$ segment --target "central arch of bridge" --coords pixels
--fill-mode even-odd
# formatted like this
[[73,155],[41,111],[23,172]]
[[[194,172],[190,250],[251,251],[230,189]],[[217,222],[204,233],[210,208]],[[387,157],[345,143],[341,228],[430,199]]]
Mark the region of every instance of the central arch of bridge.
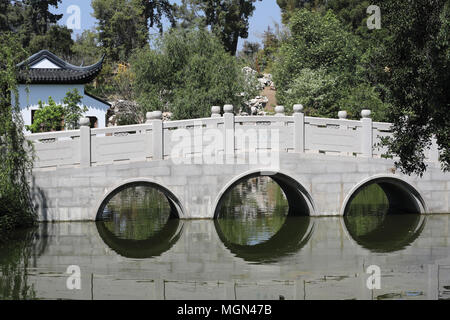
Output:
[[269,177],[278,184],[284,193],[288,202],[289,207],[288,216],[309,216],[314,215],[315,209],[314,203],[312,198],[306,189],[296,180],[286,174],[279,172],[275,172],[260,170],[248,172],[235,178],[224,187],[219,194],[216,200],[214,208],[214,217],[216,220],[219,216],[221,206],[227,193],[239,184],[249,179],[257,177]]

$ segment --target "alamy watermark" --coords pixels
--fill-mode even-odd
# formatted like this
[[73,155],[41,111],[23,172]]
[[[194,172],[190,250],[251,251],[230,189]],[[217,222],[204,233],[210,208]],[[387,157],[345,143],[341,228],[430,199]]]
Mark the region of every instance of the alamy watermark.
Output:
[[371,265],[366,269],[366,273],[370,275],[366,281],[366,285],[369,290],[377,289],[381,289],[381,270],[379,266],[375,265]]
[[81,28],[81,8],[77,5],[71,5],[67,8],[66,13],[70,15],[67,19],[66,24],[67,28],[73,30],[80,30]]
[[66,279],[66,286],[68,290],[81,290],[81,270],[79,266],[77,265],[71,265],[67,267],[66,273],[71,275]]
[[370,15],[367,20],[367,26],[369,30],[377,29],[381,29],[381,10],[379,6],[374,5],[370,5],[366,10],[367,14],[371,14]]
[[204,128],[204,124],[200,121],[195,121],[193,129],[178,128],[172,131],[170,137],[172,145],[170,155],[173,163],[177,165],[182,164],[244,164],[257,165],[261,168],[266,168],[272,170],[278,170],[280,165],[280,130],[275,128],[253,128],[249,125],[244,128],[230,129]]

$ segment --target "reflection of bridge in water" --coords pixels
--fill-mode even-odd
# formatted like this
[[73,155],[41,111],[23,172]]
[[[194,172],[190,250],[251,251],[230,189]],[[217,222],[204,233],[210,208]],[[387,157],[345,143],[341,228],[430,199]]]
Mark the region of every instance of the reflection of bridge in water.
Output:
[[80,130],[34,134],[26,137],[34,142],[37,158],[33,175],[32,193],[41,220],[96,220],[107,200],[122,189],[135,184],[153,185],[164,193],[179,218],[214,218],[226,191],[244,179],[255,176],[269,176],[280,185],[288,200],[291,215],[343,215],[348,204],[361,187],[376,182],[385,192],[391,207],[410,213],[449,213],[450,173],[441,173],[437,158],[438,154],[435,143],[428,154],[428,171],[421,177],[404,175],[394,170],[394,160],[385,158],[386,150],[375,147],[382,137],[389,135],[391,124],[373,122],[368,111],[363,111],[361,121],[305,117],[300,106],[295,106],[293,116],[285,116],[282,108],[278,107],[276,116],[233,116],[232,106],[226,105],[222,117],[214,107],[212,118],[162,122],[160,112],[149,113],[145,124],[91,130],[83,118]]
[[[395,245],[382,253],[376,248],[368,248],[352,236],[353,232],[341,217],[299,218],[297,227],[308,231],[291,243],[280,241],[280,255],[273,254],[269,262],[260,263],[258,255],[269,261],[265,252],[259,252],[258,245],[248,247],[243,250],[235,248],[222,238],[228,235],[220,235],[216,221],[201,220],[187,221],[172,219],[174,228],[169,232],[163,231],[158,235],[160,244],[152,243],[145,247],[132,246],[134,251],[129,251],[129,246],[124,242],[117,241],[112,233],[104,234],[99,223],[69,223],[51,224],[44,230],[47,237],[37,236],[35,241],[45,241],[45,248],[38,244],[34,247],[40,252],[32,255],[32,263],[27,265],[26,276],[27,283],[35,292],[37,298],[99,299],[131,298],[140,299],[241,299],[278,299],[281,295],[287,299],[368,299],[388,297],[412,299],[437,298],[448,298],[448,287],[450,283],[450,256],[448,227],[449,217],[445,215],[421,217],[427,221],[410,224],[409,231],[404,230],[404,238],[408,237],[407,232],[414,235],[398,246],[394,234],[386,234],[384,248],[388,248],[394,239]],[[371,291],[366,288],[366,268],[371,264],[380,265],[382,274],[382,289]],[[67,276],[66,269],[69,264],[80,265],[82,280],[81,290],[66,290]],[[282,228],[274,237],[282,238],[292,233]]]

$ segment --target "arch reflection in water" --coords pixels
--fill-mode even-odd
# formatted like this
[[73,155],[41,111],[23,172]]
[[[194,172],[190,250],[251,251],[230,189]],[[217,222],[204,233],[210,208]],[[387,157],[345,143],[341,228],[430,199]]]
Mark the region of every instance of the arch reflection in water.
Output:
[[403,205],[396,201],[393,207],[393,194],[388,195],[386,192],[389,188],[385,186],[374,183],[363,187],[358,191],[347,206],[343,220],[350,237],[354,240],[361,246],[373,252],[392,252],[401,250],[412,244],[420,235],[425,226],[426,220],[425,216],[419,214],[418,210],[415,203],[409,203],[405,197]]
[[98,231],[102,239],[109,247],[122,256],[130,258],[149,258],[158,256],[171,248],[177,241],[181,234],[182,228],[182,224],[179,219],[174,218],[176,214],[173,212],[173,208],[163,193],[151,186],[145,185],[134,185],[116,192],[103,207],[101,215],[96,223]]
[[285,195],[277,183],[268,177],[253,177],[238,184],[225,195],[221,205],[218,217],[215,221],[215,226],[219,237],[226,247],[235,255],[249,262],[258,263],[268,263],[277,261],[284,256],[298,252],[308,241],[313,231],[313,225],[308,215],[292,217],[288,216],[289,206]]

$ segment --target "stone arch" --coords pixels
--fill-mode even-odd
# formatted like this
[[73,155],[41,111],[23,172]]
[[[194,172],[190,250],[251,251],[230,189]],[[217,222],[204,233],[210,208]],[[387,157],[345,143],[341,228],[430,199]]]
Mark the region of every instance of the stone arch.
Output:
[[110,199],[115,195],[121,191],[130,187],[137,186],[148,186],[154,188],[163,193],[167,200],[171,208],[170,218],[182,218],[186,216],[184,207],[178,197],[171,191],[160,183],[146,178],[138,178],[134,179],[131,179],[124,181],[117,185],[113,187],[101,197],[96,207],[95,220],[98,220],[104,208]]
[[311,216],[315,215],[315,206],[312,198],[307,190],[303,186],[303,185],[289,175],[278,171],[270,171],[258,169],[254,170],[248,171],[234,178],[223,187],[216,198],[214,203],[213,210],[214,218],[217,218],[219,213],[222,202],[226,193],[238,184],[251,178],[263,176],[267,176],[274,180],[280,187],[286,196],[289,206],[289,211],[288,215],[292,216],[299,215],[304,215]]
[[361,189],[371,184],[376,183],[382,188],[388,199],[390,208],[399,209],[404,212],[424,214],[428,212],[425,201],[420,193],[411,183],[404,179],[394,175],[376,175],[365,179],[356,185],[350,190],[345,198],[341,207],[340,216],[345,216],[347,207],[358,193]]

